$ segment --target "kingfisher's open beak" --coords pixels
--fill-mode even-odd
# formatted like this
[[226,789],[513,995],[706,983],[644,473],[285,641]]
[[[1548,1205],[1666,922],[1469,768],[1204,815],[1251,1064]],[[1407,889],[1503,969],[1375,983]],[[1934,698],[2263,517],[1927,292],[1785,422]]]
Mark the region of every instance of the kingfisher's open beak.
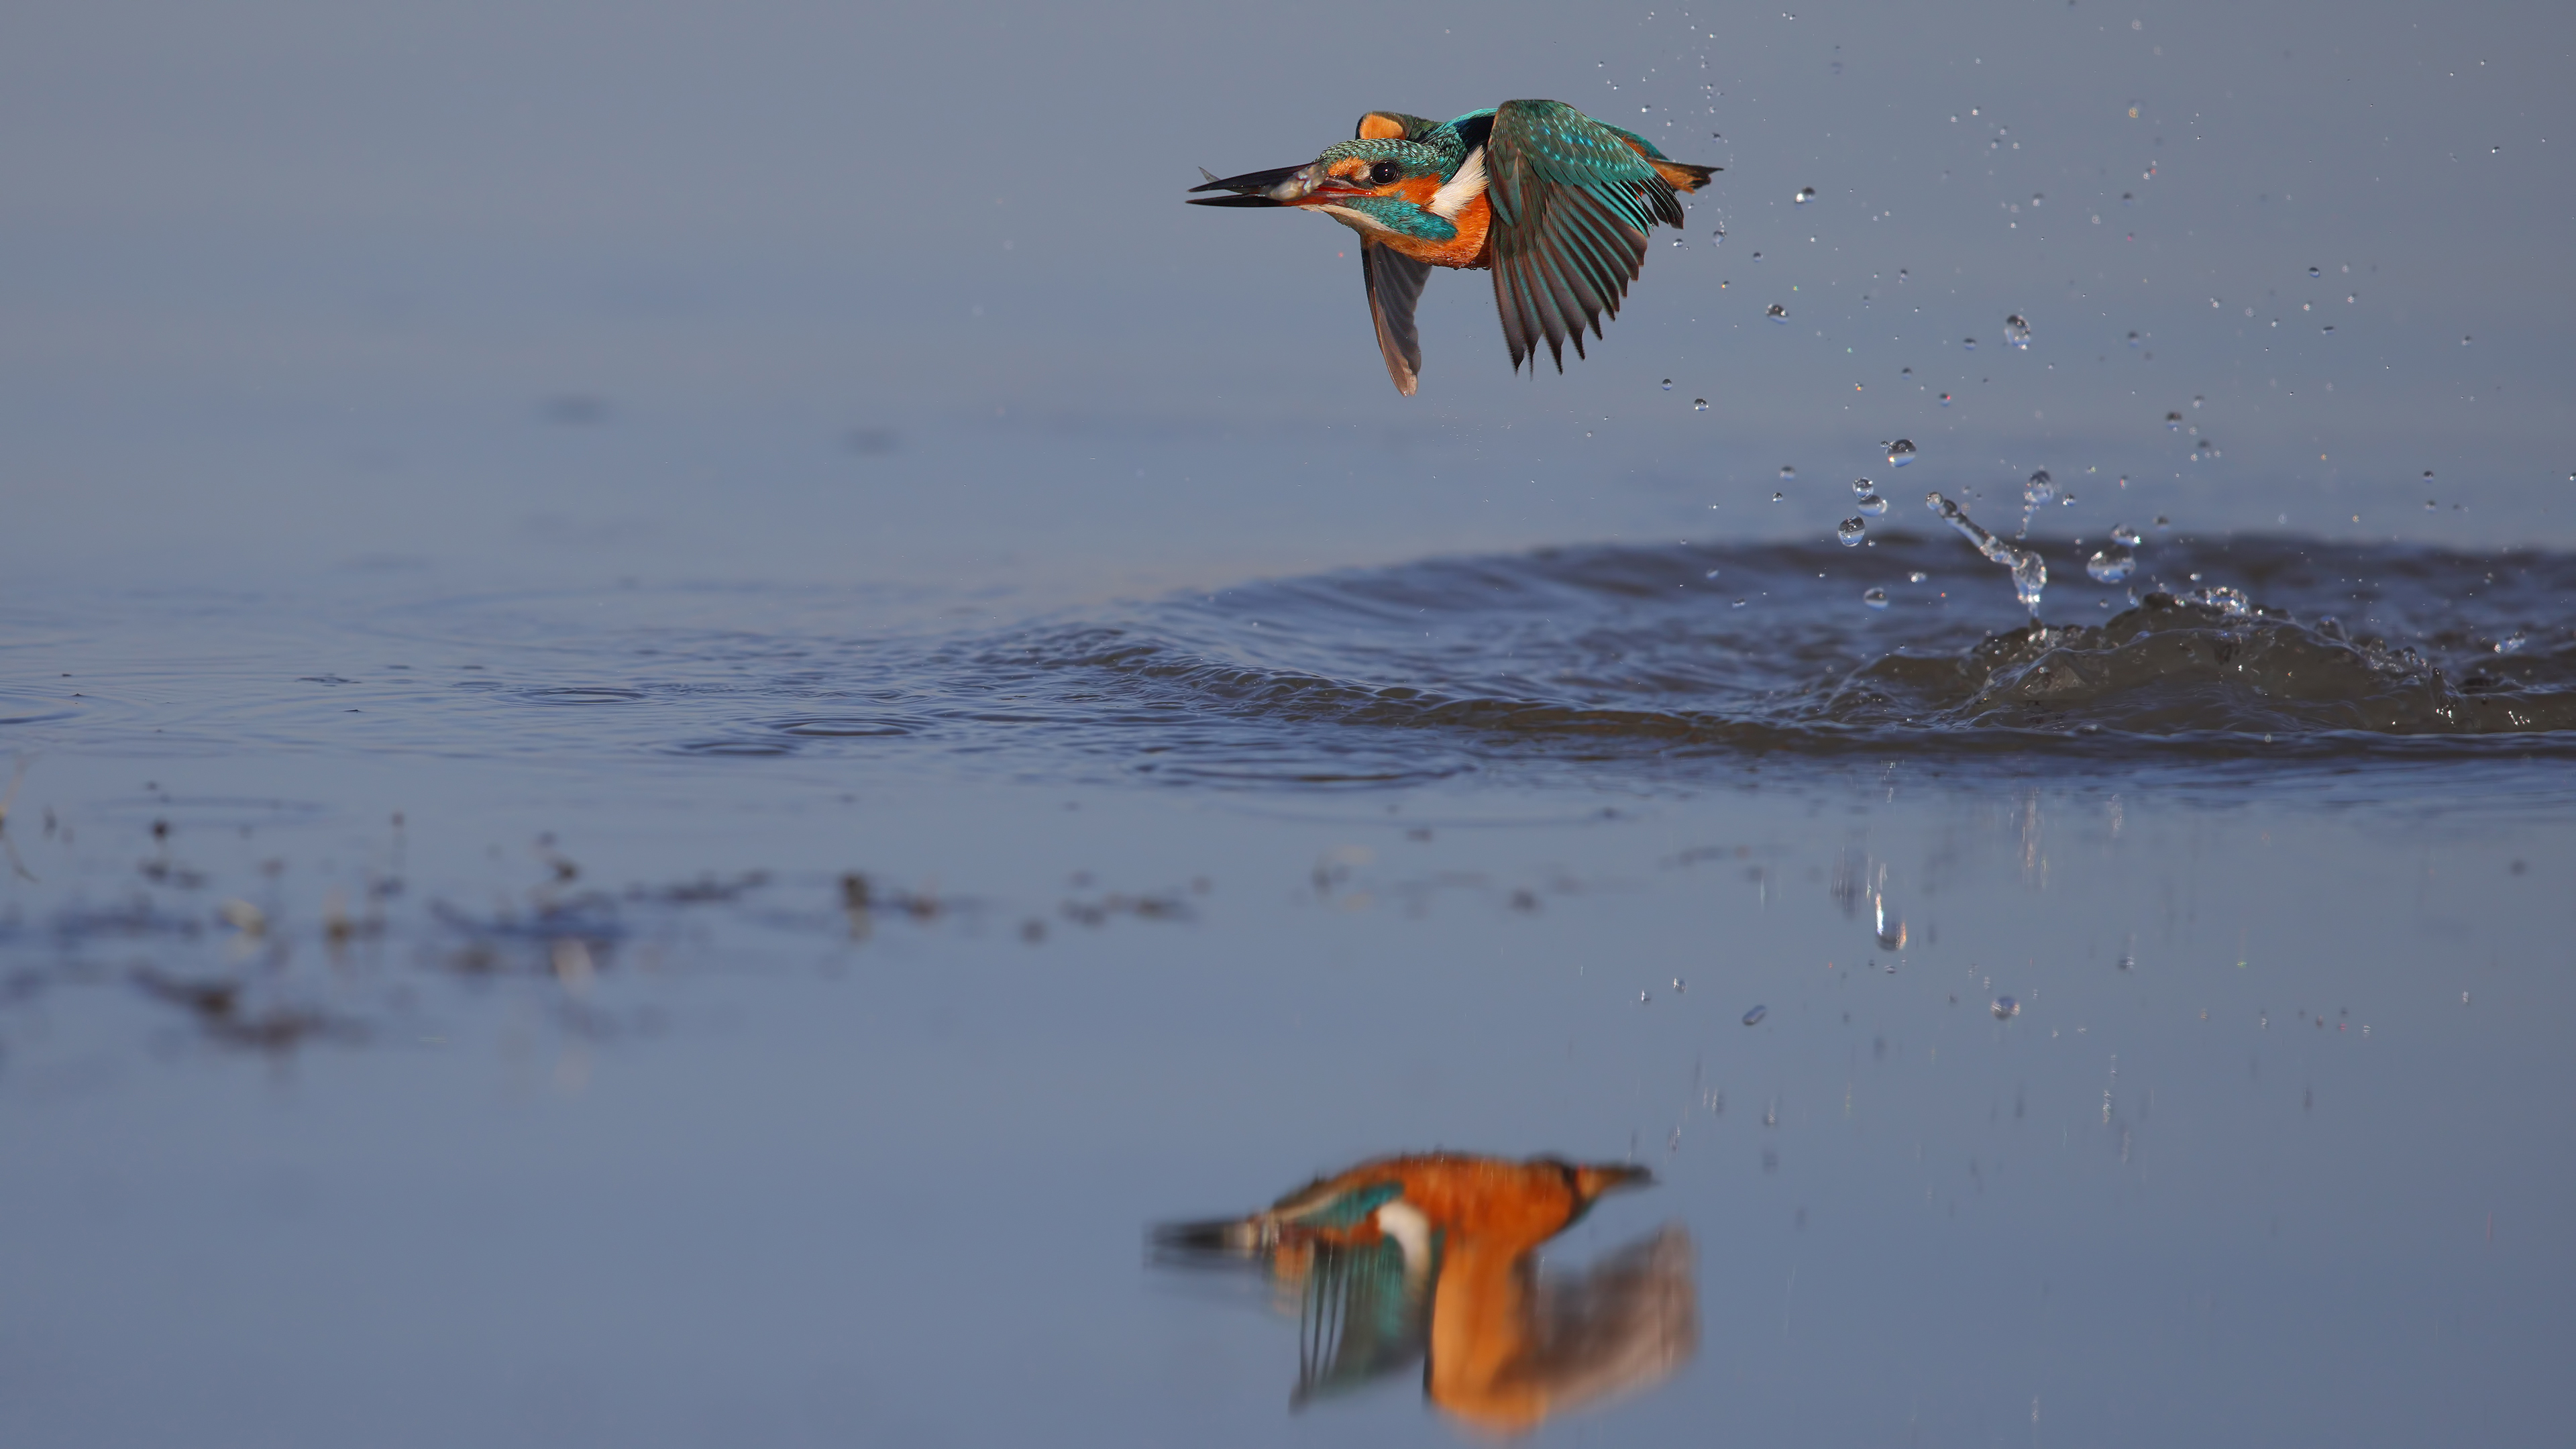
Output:
[[1654,1181],[1651,1171],[1641,1166],[1607,1165],[1578,1167],[1573,1173],[1573,1186],[1578,1199],[1586,1205],[1605,1193],[1626,1188],[1648,1186]]
[[1235,194],[1193,199],[1188,204],[1216,206],[1281,206],[1287,201],[1274,193],[1295,180],[1305,168],[1298,166],[1220,178],[1201,168],[1205,184],[1191,188],[1191,193],[1225,190]]
[[1193,193],[1224,190],[1233,195],[1192,199],[1190,204],[1217,206],[1276,206],[1300,204],[1311,197],[1341,194],[1363,194],[1366,190],[1335,177],[1316,178],[1316,162],[1305,165],[1219,178],[1201,168],[1207,183],[1190,189]]

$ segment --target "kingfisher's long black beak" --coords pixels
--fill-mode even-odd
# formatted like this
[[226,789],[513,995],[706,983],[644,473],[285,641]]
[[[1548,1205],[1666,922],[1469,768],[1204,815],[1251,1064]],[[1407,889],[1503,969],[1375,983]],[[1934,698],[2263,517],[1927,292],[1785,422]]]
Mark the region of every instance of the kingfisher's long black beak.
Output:
[[1273,194],[1277,189],[1301,175],[1307,168],[1303,165],[1219,178],[1201,168],[1206,183],[1190,189],[1192,193],[1219,191],[1235,193],[1230,195],[1192,199],[1189,204],[1216,206],[1278,206],[1287,204]]

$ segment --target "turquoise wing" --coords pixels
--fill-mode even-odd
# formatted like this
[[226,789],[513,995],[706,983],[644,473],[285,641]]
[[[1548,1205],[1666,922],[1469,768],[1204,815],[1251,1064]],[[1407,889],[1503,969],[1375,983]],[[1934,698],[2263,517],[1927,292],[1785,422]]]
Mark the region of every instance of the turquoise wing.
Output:
[[1570,336],[1580,357],[1584,327],[1601,336],[1601,315],[1616,316],[1627,287],[1639,274],[1655,224],[1683,225],[1684,218],[1674,189],[1619,132],[1558,101],[1520,100],[1497,107],[1487,143],[1494,293],[1515,370],[1545,340],[1560,372],[1563,345]]
[[1422,1361],[1427,1346],[1431,1274],[1429,1265],[1408,1265],[1403,1248],[1390,1239],[1362,1247],[1346,1248],[1327,1246],[1318,1250],[1305,1282],[1300,1305],[1300,1373],[1291,1408],[1353,1390]]

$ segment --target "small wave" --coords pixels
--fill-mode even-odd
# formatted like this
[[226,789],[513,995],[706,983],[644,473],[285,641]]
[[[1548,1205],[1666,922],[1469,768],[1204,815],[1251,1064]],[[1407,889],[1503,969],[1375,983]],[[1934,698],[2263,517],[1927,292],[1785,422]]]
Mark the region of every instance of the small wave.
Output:
[[2351,638],[2331,619],[2308,624],[2277,614],[2240,615],[2220,606],[2157,592],[2101,627],[2033,626],[1994,636],[1949,659],[1889,656],[1854,671],[1825,694],[1818,715],[1841,723],[1951,730],[1981,728],[2114,730],[2147,736],[2332,733],[2387,736],[2521,734],[2576,731],[2576,693],[2562,685],[2516,688],[2483,671],[2456,682],[2416,650]]
[[526,689],[518,692],[517,697],[528,703],[551,706],[578,706],[640,703],[647,697],[642,691],[629,688],[606,686],[555,686]]
[[[2058,607],[2126,604],[2097,624],[2033,624],[1992,633],[1978,621],[2019,612],[1982,563],[1938,542],[1896,536],[1860,567],[1823,549],[1558,549],[1514,557],[1432,561],[1271,583],[1155,604],[1116,624],[1077,621],[941,651],[947,691],[1011,704],[1003,711],[952,700],[943,718],[1055,725],[1054,737],[1080,748],[1151,751],[1137,770],[1170,778],[1356,779],[1458,769],[1425,735],[1487,763],[1531,747],[1553,754],[2022,750],[2053,740],[2085,742],[2087,751],[2274,752],[2291,743],[2310,753],[2476,749],[2483,738],[2512,738],[2520,749],[2576,749],[2576,634],[2553,616],[2576,591],[2576,560],[2533,555],[2493,558],[2254,541],[2157,545],[2160,566],[2210,584],[2197,591],[2055,588]],[[1861,584],[1895,592],[1903,609],[1862,608]],[[1414,744],[1363,740],[1371,731],[1403,731]],[[2371,621],[2354,628],[2321,604]],[[1386,757],[1353,769],[1353,752]]]

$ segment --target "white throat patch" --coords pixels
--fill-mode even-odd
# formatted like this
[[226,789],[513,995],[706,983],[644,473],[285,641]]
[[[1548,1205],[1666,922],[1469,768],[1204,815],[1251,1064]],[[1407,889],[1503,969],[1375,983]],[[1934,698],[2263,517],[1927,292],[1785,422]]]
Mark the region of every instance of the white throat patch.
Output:
[[1334,204],[1317,204],[1312,209],[1328,215],[1365,235],[1396,235],[1393,231],[1371,214],[1346,206]]
[[1442,185],[1432,198],[1427,209],[1444,220],[1454,221],[1460,212],[1487,188],[1487,176],[1484,147],[1480,146],[1470,153],[1454,177]]

